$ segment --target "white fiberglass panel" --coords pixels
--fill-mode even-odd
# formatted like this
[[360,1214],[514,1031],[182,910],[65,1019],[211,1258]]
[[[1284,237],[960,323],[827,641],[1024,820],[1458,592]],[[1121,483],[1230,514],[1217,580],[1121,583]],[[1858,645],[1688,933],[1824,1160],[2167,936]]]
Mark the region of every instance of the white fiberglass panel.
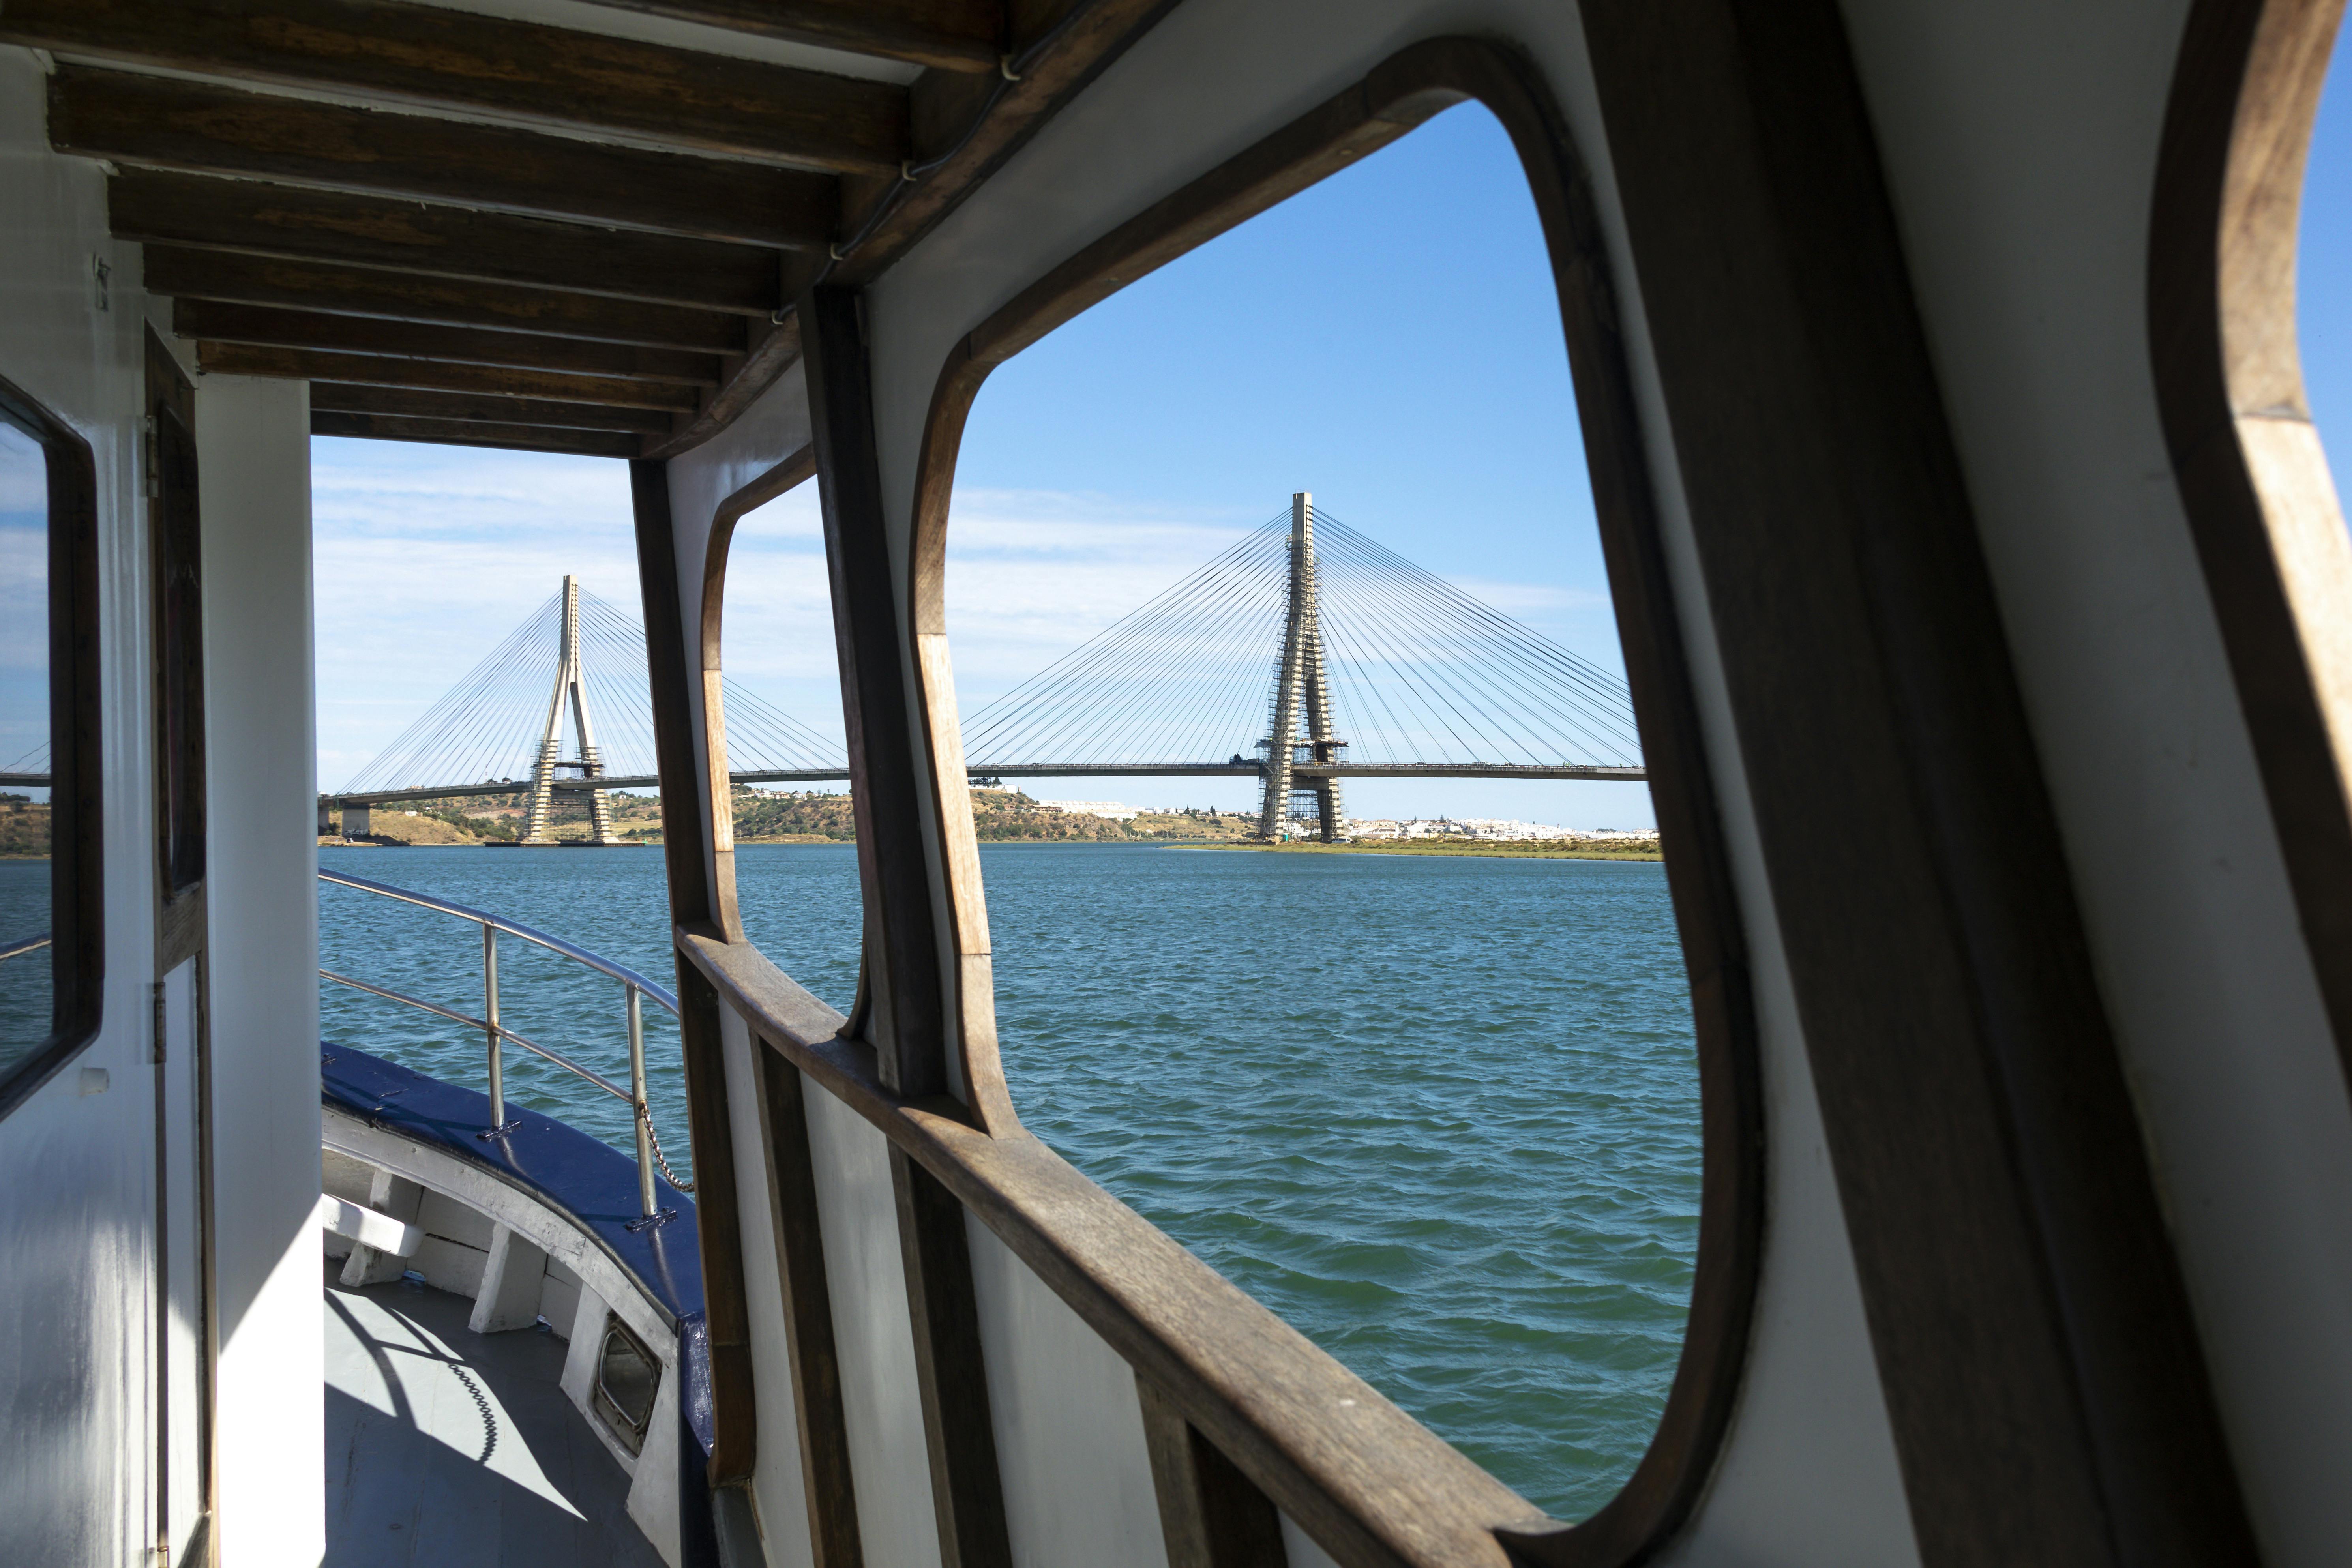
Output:
[[1021,1568],[1166,1568],[1168,1563],[1134,1372],[993,1234],[967,1211],[966,1225],[989,1387],[992,1420],[1014,1563]]
[[843,1401],[866,1561],[899,1568],[940,1568],[940,1547],[887,1139],[852,1109],[803,1075],[834,1320]]

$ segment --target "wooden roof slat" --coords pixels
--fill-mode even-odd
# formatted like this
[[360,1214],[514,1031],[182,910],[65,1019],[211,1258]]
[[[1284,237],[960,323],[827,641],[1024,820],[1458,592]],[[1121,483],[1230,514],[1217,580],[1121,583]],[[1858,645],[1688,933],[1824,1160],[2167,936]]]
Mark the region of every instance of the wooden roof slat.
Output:
[[538,132],[339,105],[119,70],[61,64],[49,82],[48,132],[57,151],[134,164],[349,190],[759,246],[820,249],[831,243],[837,197],[835,177],[769,165],[614,146]]
[[307,310],[457,327],[474,327],[724,354],[741,354],[748,325],[742,316],[566,292],[160,245],[143,247],[146,289],[152,294]]
[[384,356],[350,354],[197,341],[197,363],[205,372],[357,384],[395,386],[693,413],[699,404],[695,389],[672,384]]
[[362,384],[313,382],[310,390],[310,407],[317,410],[492,423],[520,424],[570,429],[614,431],[667,436],[670,430],[668,416],[660,411],[549,400]]
[[835,170],[892,174],[908,153],[906,90],[895,85],[395,0],[248,0],[234,5],[185,0],[10,0],[0,13],[0,41],[215,77],[338,91],[414,106],[454,110],[585,132],[621,134],[679,150],[718,153]]
[[117,237],[514,283],[767,317],[782,302],[779,250],[709,240],[589,227],[546,219],[333,191],[134,168],[108,181],[110,224]]
[[637,456],[640,439],[634,435],[517,425],[423,418],[320,410],[310,415],[310,433],[317,436],[382,439],[526,450],[627,459]]
[[182,339],[402,357],[627,378],[687,385],[717,386],[720,363],[716,355],[531,334],[435,325],[186,298],[173,301],[173,331]]
[[791,40],[959,72],[994,71],[1003,48],[1004,8],[999,0],[587,0],[606,8],[664,16],[715,27]]
[[979,83],[935,74],[918,80],[911,94],[911,121],[917,158],[933,155],[971,134],[943,166],[903,192],[886,181],[857,180],[858,199],[844,201],[843,231],[856,233],[880,201],[898,201],[856,252],[845,261],[833,280],[851,286],[872,279],[944,217],[1022,145],[1055,110],[1087,85],[1169,8],[1170,0],[1089,0],[1064,30],[1022,66],[1021,77],[997,96]]
[[801,325],[796,309],[777,324],[756,336],[748,353],[739,360],[729,361],[733,373],[691,420],[685,421],[668,440],[650,445],[645,456],[667,458],[688,449],[724,427],[802,356]]

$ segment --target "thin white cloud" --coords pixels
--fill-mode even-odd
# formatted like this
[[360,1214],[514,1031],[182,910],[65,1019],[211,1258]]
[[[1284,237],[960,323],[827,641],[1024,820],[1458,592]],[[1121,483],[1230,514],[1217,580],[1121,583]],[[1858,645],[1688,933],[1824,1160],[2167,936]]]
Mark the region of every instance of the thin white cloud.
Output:
[[[538,607],[567,571],[635,617],[639,601],[625,477],[619,466],[593,460],[322,440],[314,445],[321,779],[348,777]],[[1189,574],[1266,519],[1075,492],[974,488],[952,497],[946,593],[961,708],[969,711],[1026,679]],[[805,484],[740,522],[730,553],[723,655],[729,677],[820,731],[839,732],[839,694],[816,487]],[[1454,580],[1465,592],[1588,653],[1612,631],[1606,596],[1583,588],[1486,577]]]

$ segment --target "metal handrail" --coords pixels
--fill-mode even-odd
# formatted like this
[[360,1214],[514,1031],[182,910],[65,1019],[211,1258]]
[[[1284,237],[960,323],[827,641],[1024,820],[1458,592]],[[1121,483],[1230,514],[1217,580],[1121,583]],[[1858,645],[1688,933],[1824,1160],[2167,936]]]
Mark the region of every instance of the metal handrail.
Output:
[[0,962],[50,945],[52,939],[51,933],[44,932],[28,938],[23,939],[0,948]]
[[[487,1031],[491,1026],[481,1019],[467,1016],[456,1010],[388,988],[346,976],[321,967],[320,977],[362,992],[396,1001],[475,1029]],[[541,1046],[502,1026],[498,1028],[501,1037],[571,1072],[617,1099],[632,1102],[632,1093],[555,1051]]]
[[[642,1215],[651,1221],[667,1217],[657,1206],[654,1173],[656,1166],[677,1192],[691,1193],[695,1187],[671,1172],[653,1127],[646,1091],[641,997],[648,995],[676,1016],[680,1009],[675,995],[646,976],[566,941],[510,920],[447,900],[322,868],[317,873],[321,881],[388,898],[477,923],[482,930],[484,1011],[479,1018],[400,992],[320,968],[320,978],[405,1005],[482,1032],[486,1044],[490,1127],[482,1136],[496,1137],[514,1126],[505,1116],[502,1045],[509,1040],[633,1105]],[[500,1020],[497,936],[502,931],[531,942],[621,982],[625,993],[630,1086],[626,1090],[583,1066],[507,1028]]]
[[467,906],[320,868],[318,874],[320,880],[401,900],[488,926],[547,948],[641,990],[677,1016],[680,1006],[674,994],[647,977],[568,942],[523,924]]

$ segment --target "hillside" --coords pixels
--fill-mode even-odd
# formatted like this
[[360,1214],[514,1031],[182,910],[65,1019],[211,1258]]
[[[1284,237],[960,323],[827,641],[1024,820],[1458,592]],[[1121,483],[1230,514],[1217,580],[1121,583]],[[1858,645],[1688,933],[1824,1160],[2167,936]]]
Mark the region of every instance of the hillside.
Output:
[[[1019,791],[979,788],[971,795],[977,838],[985,842],[1080,842],[1225,841],[1248,837],[1255,822],[1237,816],[1194,811],[1141,814],[1128,822],[1046,807]],[[856,837],[850,799],[845,794],[811,792],[768,795],[740,789],[736,796],[735,830],[738,842],[850,842]]]
[[0,795],[0,858],[37,858],[48,857],[51,851],[50,808],[47,802],[35,803],[21,795]]
[[[1236,842],[1252,837],[1255,819],[1244,816],[1190,810],[1139,814],[1127,822],[1047,807],[1018,791],[982,787],[971,795],[977,837],[988,842]],[[523,813],[520,795],[416,801],[399,807],[379,807],[372,813],[368,841],[395,845],[475,845],[516,839]],[[855,842],[852,804],[847,794],[812,791],[771,793],[739,786],[734,798],[734,837],[740,843]],[[661,836],[658,798],[648,795],[615,794],[611,798],[617,835],[634,841],[658,841]],[[560,812],[554,836],[567,839],[587,837],[585,807],[572,805]],[[0,846],[5,846],[8,817],[0,814]]]

